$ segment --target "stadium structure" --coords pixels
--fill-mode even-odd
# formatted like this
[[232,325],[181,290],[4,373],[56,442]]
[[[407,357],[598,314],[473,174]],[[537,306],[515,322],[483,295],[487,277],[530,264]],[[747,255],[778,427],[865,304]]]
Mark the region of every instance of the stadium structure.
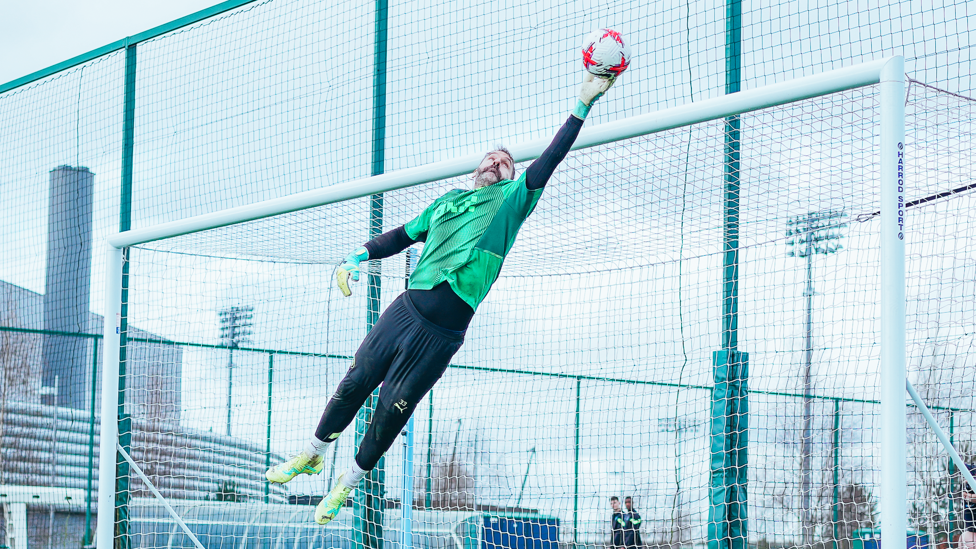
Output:
[[[97,407],[101,390],[97,374],[104,356],[97,349],[104,318],[88,311],[91,253],[91,197],[94,174],[86,169],[61,166],[50,172],[50,209],[46,293],[42,294],[0,280],[0,367],[4,376],[0,401],[0,503],[4,512],[3,545],[13,548],[40,547],[50,540],[50,528],[28,527],[49,522],[65,533],[83,532],[93,526],[97,495],[100,415]],[[130,326],[131,341],[127,353],[129,401],[126,408],[133,417],[129,445],[160,492],[178,500],[199,501],[218,498],[229,483],[240,502],[250,498],[282,503],[286,499],[281,487],[270,487],[263,476],[268,456],[264,448],[239,438],[184,428],[180,424],[183,349],[156,335]],[[131,490],[134,498],[151,495],[140,478],[133,476]],[[162,479],[181,478],[176,484]]]

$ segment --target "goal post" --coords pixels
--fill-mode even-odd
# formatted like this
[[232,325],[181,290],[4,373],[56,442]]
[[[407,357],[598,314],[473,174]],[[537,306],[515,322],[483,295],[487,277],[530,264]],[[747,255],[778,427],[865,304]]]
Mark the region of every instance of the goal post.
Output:
[[[904,195],[905,91],[904,58],[892,57],[859,65],[583,129],[574,146],[575,151],[750,112],[868,86],[880,85],[879,147],[877,151],[880,194],[881,375],[881,506],[882,527],[885,532],[905,532],[907,527],[906,478],[906,419],[905,396],[906,364]],[[103,366],[101,374],[104,388],[118,384],[122,311],[122,272],[127,248],[277,216],[460,176],[472,172],[483,158],[479,153],[417,167],[397,171],[253,204],[123,232],[106,239],[107,276],[105,282]],[[113,548],[115,527],[115,517],[117,446],[119,438],[119,392],[102,390],[97,546],[101,549]],[[518,163],[539,157],[551,140],[547,138],[508,147]],[[581,377],[576,377],[578,399]]]
[[881,460],[882,492],[880,508],[882,532],[895,532],[900,539],[902,532],[907,532],[907,419],[905,382],[907,378],[906,353],[906,296],[904,224],[905,208],[904,184],[905,180],[905,81],[904,58],[896,57],[883,65],[880,74],[881,100],[881,172],[881,315]]

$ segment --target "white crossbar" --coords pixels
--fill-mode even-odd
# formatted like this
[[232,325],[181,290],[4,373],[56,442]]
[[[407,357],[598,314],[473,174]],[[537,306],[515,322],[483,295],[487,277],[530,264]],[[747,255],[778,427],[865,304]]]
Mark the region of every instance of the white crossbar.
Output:
[[[884,59],[764,87],[740,92],[584,129],[574,143],[573,150],[581,149],[735,115],[846,90],[879,83],[882,67],[890,60]],[[256,203],[115,234],[107,239],[111,246],[121,248],[245,222],[454,177],[473,172],[484,156],[479,153],[357,180]],[[546,138],[512,146],[510,150],[518,163],[538,158],[549,144],[551,139]]]

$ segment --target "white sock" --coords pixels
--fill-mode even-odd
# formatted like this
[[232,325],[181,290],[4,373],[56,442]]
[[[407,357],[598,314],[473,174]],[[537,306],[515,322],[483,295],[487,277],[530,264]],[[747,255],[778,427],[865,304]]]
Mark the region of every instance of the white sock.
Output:
[[354,459],[351,468],[341,477],[341,483],[346,487],[352,489],[356,488],[360,481],[365,477],[368,472],[360,468]]
[[322,441],[313,435],[313,436],[303,451],[307,458],[312,458],[323,455],[331,441]]

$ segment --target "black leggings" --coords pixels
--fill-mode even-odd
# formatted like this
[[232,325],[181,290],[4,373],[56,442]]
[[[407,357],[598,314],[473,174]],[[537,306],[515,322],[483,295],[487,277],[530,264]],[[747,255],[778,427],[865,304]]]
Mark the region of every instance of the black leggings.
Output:
[[349,369],[326,407],[314,435],[320,440],[327,440],[330,436],[341,432],[348,426],[371,393],[382,383],[379,400],[367,431],[356,456],[358,466],[367,471],[373,469],[381,457],[390,447],[407,422],[417,405],[445,371],[450,360],[462,345],[464,333],[444,329],[428,321],[419,314],[406,294],[401,294],[386,310],[361,344]]

